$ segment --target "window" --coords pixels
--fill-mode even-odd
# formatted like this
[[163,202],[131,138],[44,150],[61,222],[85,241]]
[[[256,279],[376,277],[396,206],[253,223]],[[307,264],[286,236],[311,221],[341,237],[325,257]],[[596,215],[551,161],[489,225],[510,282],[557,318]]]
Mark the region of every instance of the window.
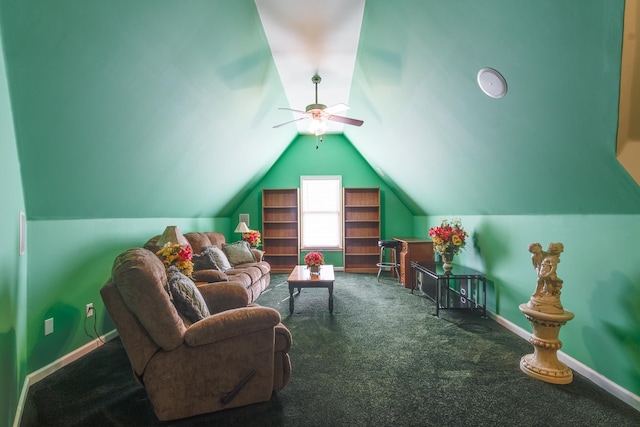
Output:
[[341,249],[342,241],[341,198],[341,176],[301,176],[301,245],[303,250],[318,249]]

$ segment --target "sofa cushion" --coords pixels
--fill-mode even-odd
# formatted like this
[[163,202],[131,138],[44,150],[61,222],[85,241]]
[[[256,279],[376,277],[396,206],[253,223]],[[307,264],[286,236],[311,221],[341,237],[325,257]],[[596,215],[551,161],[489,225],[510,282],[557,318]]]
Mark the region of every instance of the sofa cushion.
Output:
[[271,267],[269,263],[265,261],[260,261],[258,262],[254,262],[243,264],[233,266],[233,268],[237,270],[241,270],[245,268],[252,267],[259,269],[262,274],[263,275],[271,272]]
[[248,263],[255,262],[255,259],[252,252],[248,242],[242,241],[232,243],[223,245],[223,250],[232,266]]
[[195,270],[192,275],[194,281],[199,282],[215,283],[216,282],[225,282],[230,280],[226,273],[216,269],[208,269],[206,270]]
[[192,256],[192,261],[194,265],[194,270],[207,270],[212,269],[217,270],[219,269],[214,256],[211,251],[211,246],[206,246],[201,253]]
[[232,267],[227,257],[222,249],[216,246],[209,246],[211,253],[218,267],[218,269],[224,272],[231,269]]
[[203,234],[205,234],[210,242],[210,245],[213,245],[222,248],[226,242],[224,235],[218,232],[206,232]]
[[233,269],[227,271],[228,276],[230,282],[236,282],[240,284],[243,288],[248,289],[253,283],[251,276],[246,273],[244,269],[238,270]]
[[189,242],[192,248],[194,254],[198,254],[202,252],[205,247],[215,244],[216,243],[211,242],[209,238],[206,233],[202,232],[189,232],[184,234],[184,236]]
[[179,313],[192,323],[199,321],[210,315],[209,311],[203,297],[192,280],[180,272],[178,268],[174,266],[170,266],[167,271],[167,279],[170,293],[172,297],[172,301]]
[[251,265],[246,265],[241,268],[234,268],[226,272],[230,277],[234,277],[231,275],[244,274],[249,276],[251,283],[257,282],[263,275],[262,271],[258,267]]

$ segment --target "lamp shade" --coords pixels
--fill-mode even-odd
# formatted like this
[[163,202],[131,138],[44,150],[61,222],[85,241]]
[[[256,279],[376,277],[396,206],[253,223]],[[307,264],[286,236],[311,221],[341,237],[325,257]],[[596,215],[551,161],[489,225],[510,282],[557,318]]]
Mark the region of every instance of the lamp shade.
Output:
[[239,233],[246,233],[250,231],[250,230],[245,222],[240,222],[237,226],[234,232]]
[[161,247],[167,244],[179,244],[182,246],[190,246],[189,242],[182,234],[177,226],[167,226],[158,241],[157,246]]

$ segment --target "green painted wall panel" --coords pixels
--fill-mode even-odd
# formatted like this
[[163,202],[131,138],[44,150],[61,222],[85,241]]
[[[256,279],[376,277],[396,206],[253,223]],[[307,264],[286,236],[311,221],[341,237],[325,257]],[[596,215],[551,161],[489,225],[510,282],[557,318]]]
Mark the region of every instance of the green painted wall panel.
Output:
[[[258,165],[257,170],[277,159],[287,142],[277,140],[277,134],[263,132],[279,115],[275,107],[287,102],[253,1],[194,0],[186,2],[142,0],[79,1],[75,0],[37,1],[26,2],[2,1],[0,5],[14,113],[29,219],[184,217],[216,217],[228,201],[253,177],[254,169],[238,169],[233,161],[220,161],[221,155],[229,153],[229,147],[241,140],[244,148],[243,160]],[[198,180],[209,174],[236,177],[211,192]],[[264,153],[263,143],[274,149]],[[165,202],[170,193],[173,203]]]
[[[615,159],[618,100],[624,0],[547,0],[525,1],[499,0],[430,1],[367,1],[350,101],[351,111],[366,122],[361,128],[346,127],[345,134],[373,167],[404,190],[408,199],[415,202],[426,216],[451,212],[480,215],[613,213],[640,214],[640,188]],[[504,74],[509,90],[504,98],[494,100],[483,93],[477,85],[477,72],[484,67],[492,67]]]

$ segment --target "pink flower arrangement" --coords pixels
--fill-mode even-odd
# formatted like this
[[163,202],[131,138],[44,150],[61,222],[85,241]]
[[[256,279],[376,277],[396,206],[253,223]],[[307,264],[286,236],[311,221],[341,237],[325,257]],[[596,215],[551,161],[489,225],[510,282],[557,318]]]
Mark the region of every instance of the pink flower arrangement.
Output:
[[249,232],[242,234],[242,240],[243,240],[249,243],[249,245],[253,248],[257,248],[260,246],[261,242],[261,235],[259,231],[257,230],[250,230]]
[[172,265],[174,265],[184,274],[190,278],[193,272],[192,251],[191,246],[182,246],[178,244],[170,244],[168,243],[161,248],[156,254],[163,262],[166,268]]
[[465,246],[468,235],[463,228],[459,218],[455,218],[450,222],[446,219],[441,219],[441,225],[433,227],[429,230],[429,235],[432,239],[434,244],[434,249],[441,255],[448,255],[452,256],[458,254]]
[[323,255],[319,252],[310,252],[304,257],[304,261],[307,266],[319,266],[323,264],[324,264],[324,259]]

